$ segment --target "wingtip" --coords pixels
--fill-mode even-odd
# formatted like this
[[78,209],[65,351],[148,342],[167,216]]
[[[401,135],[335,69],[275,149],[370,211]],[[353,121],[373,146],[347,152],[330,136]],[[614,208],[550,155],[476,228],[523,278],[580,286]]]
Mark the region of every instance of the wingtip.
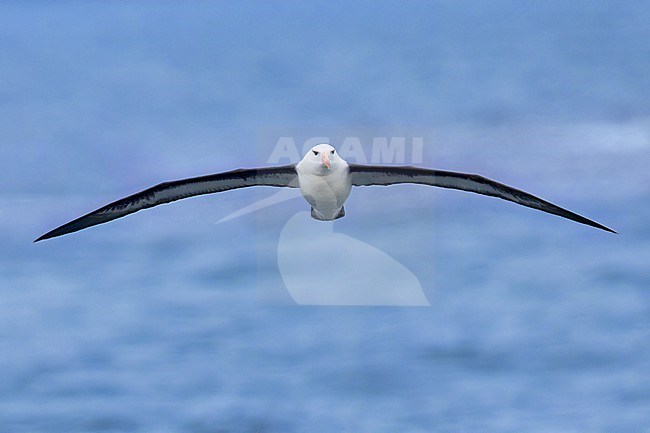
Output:
[[618,232],[604,225],[592,220],[587,220],[587,224],[599,229],[618,235]]
[[36,243],[45,240],[60,236],[66,233],[59,233],[59,228],[52,230],[42,235],[33,241],[33,243]]
[[610,228],[598,223],[595,223],[597,224],[593,226],[595,227],[608,232],[618,235],[619,233],[616,231]]
[[33,241],[33,243],[36,243],[49,238],[52,236],[48,236],[48,234],[44,234]]

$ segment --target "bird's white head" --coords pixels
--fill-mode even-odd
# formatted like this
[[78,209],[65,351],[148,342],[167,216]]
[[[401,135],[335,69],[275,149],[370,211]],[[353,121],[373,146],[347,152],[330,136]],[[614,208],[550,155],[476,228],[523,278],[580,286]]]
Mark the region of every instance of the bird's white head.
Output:
[[343,159],[339,157],[338,153],[334,147],[328,144],[318,144],[310,149],[301,161],[300,165],[307,166],[314,168],[319,168],[322,170],[333,170],[342,165],[347,165]]

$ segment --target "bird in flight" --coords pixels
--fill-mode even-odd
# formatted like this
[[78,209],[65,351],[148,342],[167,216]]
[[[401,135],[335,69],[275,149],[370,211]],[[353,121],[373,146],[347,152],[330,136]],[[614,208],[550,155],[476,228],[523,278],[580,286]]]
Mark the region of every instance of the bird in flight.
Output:
[[254,186],[269,186],[291,188],[299,188],[304,198],[311,206],[311,215],[315,220],[330,221],[345,216],[344,204],[349,196],[352,186],[382,186],[400,184],[418,184],[460,190],[496,197],[613,233],[616,231],[596,222],[523,191],[478,175],[409,166],[385,166],[349,164],[339,156],[335,148],[328,144],[318,144],[309,150],[298,164],[262,168],[242,169],[186,179],[162,183],[111,203],[52,230],[39,237],[35,242],[71,233],[120,218],[138,211],[185,198]]

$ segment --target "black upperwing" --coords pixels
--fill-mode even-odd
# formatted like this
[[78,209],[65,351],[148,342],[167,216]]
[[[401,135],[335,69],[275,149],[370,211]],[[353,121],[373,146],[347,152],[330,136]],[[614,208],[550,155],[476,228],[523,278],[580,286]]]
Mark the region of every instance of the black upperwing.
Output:
[[54,229],[38,238],[35,242],[78,231],[96,225],[108,222],[145,209],[182,199],[200,195],[216,193],[245,187],[258,186],[298,187],[295,165],[287,165],[278,167],[247,169],[239,169],[227,172],[161,183],[137,193],[108,204],[96,210]]
[[499,198],[548,213],[560,216],[574,221],[610,232],[615,233],[615,231],[603,225],[523,191],[478,175],[407,166],[373,166],[353,164],[349,164],[352,186],[389,185],[407,183],[419,184],[466,191]]

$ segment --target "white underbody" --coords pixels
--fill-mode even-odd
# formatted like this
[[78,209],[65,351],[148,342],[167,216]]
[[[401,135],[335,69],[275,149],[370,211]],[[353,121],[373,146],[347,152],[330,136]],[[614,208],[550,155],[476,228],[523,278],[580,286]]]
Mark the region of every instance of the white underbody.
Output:
[[338,216],[351,191],[351,182],[347,165],[344,160],[343,163],[329,169],[325,167],[318,167],[318,170],[313,167],[305,167],[300,164],[296,167],[298,175],[300,188],[302,195],[323,220],[333,220]]

